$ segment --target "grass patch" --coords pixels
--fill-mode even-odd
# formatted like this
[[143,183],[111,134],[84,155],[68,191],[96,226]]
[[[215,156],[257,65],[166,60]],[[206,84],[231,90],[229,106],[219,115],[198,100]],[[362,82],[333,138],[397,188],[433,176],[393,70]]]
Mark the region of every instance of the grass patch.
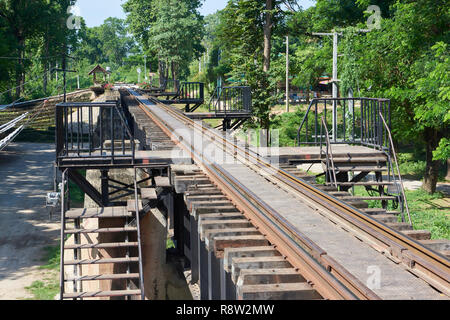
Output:
[[28,290],[32,293],[34,297],[30,300],[53,300],[57,293],[58,294],[60,289],[59,286],[58,280],[54,276],[53,278],[49,278],[42,281],[39,280],[32,283],[31,286],[25,288]]
[[60,267],[60,246],[45,247],[45,254],[42,260],[46,262],[46,264],[39,267],[40,269],[45,270],[49,270],[44,279],[35,281],[29,286],[25,287],[33,296],[32,300],[53,300],[57,293],[58,294],[60,289],[58,276]]
[[60,266],[60,245],[57,246],[47,247],[44,249],[46,252],[45,257],[44,255],[43,261],[46,261],[46,265],[40,266],[40,269],[53,270],[59,270]]
[[[444,197],[443,193],[436,193],[431,195],[421,189],[412,191],[408,190],[405,191],[413,224],[415,230],[430,230],[432,239],[450,239],[450,214],[449,207],[450,199]],[[364,187],[355,187],[355,195],[363,196],[367,196],[368,194]],[[369,205],[369,208],[381,208],[381,201],[367,201]],[[389,202],[388,210],[395,210],[400,211],[399,209],[392,206],[392,202]]]
[[[70,180],[69,181],[70,199],[73,207],[79,207],[79,206],[83,207],[84,205],[85,194],[84,193],[77,185]],[[86,170],[81,170],[80,173],[84,176],[82,177],[86,177]]]
[[416,191],[406,191],[406,195],[408,202],[414,227],[416,230],[423,229],[431,231],[432,239],[450,239],[450,212],[449,207],[450,199],[444,197],[443,193],[438,193],[431,195],[421,189]]

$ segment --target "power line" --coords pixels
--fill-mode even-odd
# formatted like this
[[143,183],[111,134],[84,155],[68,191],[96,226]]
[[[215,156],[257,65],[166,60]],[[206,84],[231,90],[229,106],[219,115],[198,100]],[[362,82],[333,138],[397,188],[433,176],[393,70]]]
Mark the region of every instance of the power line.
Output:
[[55,68],[53,68],[50,70],[45,72],[41,75],[20,85],[3,92],[0,93],[0,95],[2,95],[6,93],[10,92],[16,89],[23,87],[27,84],[39,79],[45,76],[49,73],[53,71],[54,71]]
[[0,59],[17,60],[34,60],[45,59],[49,59],[59,57],[61,57],[61,55],[57,55],[53,56],[40,57],[30,58],[24,58],[16,57],[0,56]]

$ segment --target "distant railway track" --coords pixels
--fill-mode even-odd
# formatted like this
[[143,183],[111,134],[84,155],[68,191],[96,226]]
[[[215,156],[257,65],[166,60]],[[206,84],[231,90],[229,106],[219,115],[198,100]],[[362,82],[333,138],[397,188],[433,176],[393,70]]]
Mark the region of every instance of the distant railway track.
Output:
[[[320,190],[287,172],[272,165],[253,152],[226,138],[214,130],[196,125],[194,121],[188,118],[179,111],[150,98],[155,104],[169,115],[206,137],[212,142],[224,148],[241,162],[284,190],[301,199],[320,214],[346,229],[356,237],[391,259],[447,296],[450,297],[450,264],[449,260],[421,244],[365,214],[346,203]],[[375,293],[328,255],[316,244],[294,228],[286,219],[236,179],[215,163],[205,160],[202,154],[186,141],[175,134],[175,129],[149,110],[146,106],[135,97],[144,112],[176,143],[186,150],[214,183],[276,248],[313,286],[326,299],[366,299],[370,300],[381,299]]]

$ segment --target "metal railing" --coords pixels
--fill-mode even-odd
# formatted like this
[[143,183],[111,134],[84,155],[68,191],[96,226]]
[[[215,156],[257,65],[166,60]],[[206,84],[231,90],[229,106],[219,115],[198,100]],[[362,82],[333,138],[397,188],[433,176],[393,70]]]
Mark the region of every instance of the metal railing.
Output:
[[356,144],[374,148],[381,150],[388,150],[389,144],[387,133],[380,116],[383,115],[390,125],[390,100],[386,99],[362,98],[320,98],[312,100],[308,108],[305,116],[297,132],[297,146],[310,145],[318,146],[320,143],[319,128],[320,117],[324,116],[327,124],[332,123],[331,130],[332,136],[331,143],[336,144]]
[[64,103],[56,105],[56,144],[57,164],[62,160],[77,159],[85,159],[100,158],[113,164],[117,160],[130,159],[133,163],[135,156],[135,140],[126,120],[123,110],[119,106],[119,102],[106,102],[104,103]]
[[180,88],[180,81],[178,80],[169,79],[165,79],[162,86],[161,87],[163,92],[178,92]]
[[176,100],[185,101],[204,101],[204,83],[200,82],[183,82],[177,94],[174,99]]
[[[327,126],[326,121],[324,116],[322,116],[321,121],[321,127],[320,131],[321,135],[320,148],[320,152],[321,160],[323,155],[325,155],[327,170],[326,175],[326,179],[328,183],[333,183],[336,188],[338,188],[337,181],[336,171],[334,161],[331,143],[329,136],[330,133]],[[325,153],[323,150],[323,131],[325,131],[326,149]],[[332,174],[330,176],[330,170]]]
[[251,113],[252,109],[251,88],[247,86],[234,86],[232,87],[220,87],[216,88],[210,100],[209,105],[209,112],[213,112],[217,114],[238,113]]
[[[391,131],[383,115],[380,112],[380,117],[383,123],[385,129],[387,133],[390,145],[389,152],[390,153],[389,157],[390,168],[392,168],[392,178],[396,183],[397,193],[402,195],[401,196],[400,202],[402,205],[401,211],[402,215],[402,219],[405,223],[404,211],[406,208],[407,217],[408,215],[409,224],[412,225],[412,221],[407,200],[405,191],[401,174],[394,145],[392,136]],[[395,173],[390,154],[394,159],[397,171],[397,177]],[[401,185],[399,191],[397,184]],[[389,177],[391,179],[391,173]]]

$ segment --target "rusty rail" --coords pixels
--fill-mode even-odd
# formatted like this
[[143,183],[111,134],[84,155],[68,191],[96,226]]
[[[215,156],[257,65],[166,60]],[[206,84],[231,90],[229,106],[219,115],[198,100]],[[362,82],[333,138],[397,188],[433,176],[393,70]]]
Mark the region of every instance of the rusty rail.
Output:
[[[276,211],[266,205],[252,193],[214,165],[204,163],[202,157],[196,153],[186,142],[178,140],[168,126],[154,115],[139,101],[141,107],[166,133],[175,142],[183,146],[214,180],[219,186],[257,227],[261,229],[268,240],[275,244],[280,252],[310,280],[314,282],[319,292],[326,297],[346,299],[358,298],[363,299],[377,299],[377,296],[317,247],[310,240],[298,233],[294,235],[288,223],[279,218]],[[398,260],[412,272],[450,297],[450,265],[447,259],[430,249],[367,215],[355,208],[335,198],[297,178],[285,171],[274,167],[269,163],[250,151],[232,143],[219,134],[209,129],[204,128],[198,129],[210,135],[212,140],[231,145],[236,157],[241,156],[248,160],[252,159],[254,165],[270,174],[281,183],[298,194],[310,200],[322,210],[332,213],[361,232],[374,243],[374,247]],[[193,122],[179,112],[157,102],[156,103],[177,118],[187,124]],[[321,266],[326,268],[329,273],[323,274],[318,267],[313,265],[301,251],[309,247],[309,252]]]

